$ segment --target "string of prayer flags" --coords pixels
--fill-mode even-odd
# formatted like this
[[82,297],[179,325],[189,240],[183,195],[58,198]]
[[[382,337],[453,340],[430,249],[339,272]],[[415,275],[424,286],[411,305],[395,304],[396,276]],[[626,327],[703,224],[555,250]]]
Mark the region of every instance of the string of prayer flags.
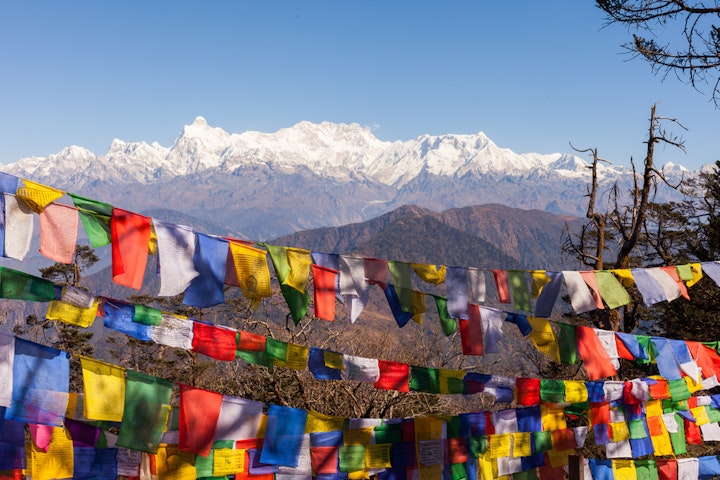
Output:
[[4,194],[4,257],[13,258],[19,260],[23,260],[29,251],[33,233],[34,223],[34,218],[32,210],[24,203],[20,201],[14,195]]
[[258,306],[261,299],[272,295],[271,283],[266,251],[235,241],[229,241],[229,254],[233,259],[228,258],[225,280],[226,284],[238,286],[245,297],[253,303],[254,309]]
[[127,371],[125,400],[120,431],[116,444],[121,447],[151,453],[156,453],[170,412],[170,402],[173,384],[169,381],[134,371]]
[[69,363],[69,355],[65,352],[15,337],[15,341],[12,380],[12,401],[6,413],[6,418],[22,422],[61,427],[63,422],[68,401],[68,391],[70,370]]
[[69,193],[74,205],[78,210],[79,216],[89,240],[92,246],[97,248],[111,243],[111,221],[113,206],[109,204],[85,198],[81,196]]
[[200,273],[195,269],[194,258],[196,244],[194,231],[189,227],[168,223],[153,219],[152,224],[157,237],[158,251],[158,269],[160,280],[159,296],[173,296],[181,294],[189,287],[190,283]]
[[113,208],[111,220],[112,261],[113,282],[137,290],[141,289],[147,260],[151,226],[151,218],[117,208]]
[[73,263],[75,254],[75,247],[77,242],[78,216],[77,210],[71,207],[60,204],[53,203],[45,207],[39,216],[40,234],[40,253],[52,260],[61,263],[69,264]]
[[196,232],[195,239],[196,243],[193,258],[194,269],[199,273],[191,280],[183,298],[183,303],[200,308],[209,307],[224,303],[224,281],[229,248],[228,241]]
[[306,291],[307,280],[309,273],[311,261],[309,251],[305,250],[274,246],[265,244],[269,253],[277,276],[280,283],[281,292],[287,303],[293,320],[296,324],[305,316],[309,302],[309,296]]
[[90,420],[110,421],[117,422],[122,421],[125,395],[125,369],[103,362],[86,357],[81,357],[81,362],[84,392],[83,415]]

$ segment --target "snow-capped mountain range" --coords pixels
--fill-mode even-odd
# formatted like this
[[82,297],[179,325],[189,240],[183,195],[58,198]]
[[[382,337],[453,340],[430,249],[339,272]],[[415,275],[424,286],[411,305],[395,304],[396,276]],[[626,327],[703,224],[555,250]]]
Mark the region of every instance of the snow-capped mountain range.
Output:
[[[488,203],[497,203],[520,208],[533,208],[561,214],[584,215],[583,197],[589,177],[588,163],[580,157],[567,154],[518,153],[497,146],[482,132],[472,135],[423,135],[413,140],[389,142],[378,140],[369,129],[356,124],[302,122],[274,133],[255,132],[231,133],[208,125],[205,119],[200,117],[184,128],[171,146],[114,140],[103,156],[74,145],[47,157],[31,157],[0,167],[2,171],[138,212],[172,210],[228,226],[228,230],[255,240],[268,239],[303,229],[362,221],[405,204],[416,204],[438,211],[449,208]],[[618,181],[630,185],[631,172],[623,167],[602,164],[599,168],[601,182]],[[690,174],[685,168],[669,164],[664,169],[670,177]]]

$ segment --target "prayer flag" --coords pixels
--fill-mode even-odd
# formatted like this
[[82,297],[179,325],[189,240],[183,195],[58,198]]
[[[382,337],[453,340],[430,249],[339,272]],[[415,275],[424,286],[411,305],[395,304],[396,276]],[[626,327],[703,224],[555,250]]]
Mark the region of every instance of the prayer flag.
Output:
[[15,352],[13,367],[12,402],[6,413],[5,418],[18,421],[59,427],[63,425],[68,399],[69,375],[69,354],[56,349],[31,342],[15,337]]
[[192,344],[192,350],[201,353],[217,360],[230,361],[234,360],[237,347],[237,331],[227,327],[211,325],[196,321],[192,322],[193,327]]
[[590,380],[595,380],[606,377],[615,376],[617,372],[610,358],[593,328],[582,326],[576,326],[576,335],[578,350]]
[[152,340],[151,331],[150,326],[139,323],[133,321],[135,311],[134,306],[120,301],[108,299],[104,299],[99,312],[104,318],[104,326],[141,340],[148,341]]
[[290,407],[286,407],[270,404],[267,414],[267,424],[263,446],[260,456],[260,461],[267,464],[274,465],[298,466],[305,426],[307,411]]
[[69,195],[72,199],[75,207],[78,209],[79,215],[91,245],[96,248],[106,245],[111,243],[111,221],[113,206],[109,204],[89,199],[70,193]]
[[224,395],[222,399],[222,403],[217,423],[217,427],[215,433],[215,440],[241,440],[257,438],[263,414],[264,404],[256,401]]
[[186,318],[169,314],[163,314],[160,325],[149,326],[151,339],[158,344],[179,348],[186,350],[193,350],[194,326],[195,322],[191,321]]
[[338,271],[313,264],[312,270],[314,285],[315,316],[320,319],[334,321],[335,313],[335,290]]
[[34,216],[32,211],[25,203],[18,201],[14,195],[4,194],[5,207],[4,224],[5,228],[4,237],[4,257],[13,258],[19,260],[23,260],[28,253],[32,238],[34,221]]
[[39,214],[43,212],[44,208],[51,203],[64,195],[62,191],[42,184],[23,179],[24,186],[18,188],[15,193],[17,197],[23,201],[33,211]]
[[84,400],[83,404],[84,408],[83,414],[87,419],[118,422],[122,420],[125,397],[125,369],[87,357],[80,357],[83,376]]
[[381,360],[378,360],[379,376],[374,385],[376,389],[394,390],[402,392],[409,392],[409,365],[397,362]]
[[170,400],[172,393],[172,382],[138,372],[132,371],[127,371],[126,390],[122,423],[116,445],[126,448],[151,453],[156,453],[170,412]]
[[447,309],[447,299],[443,297],[432,295],[435,302],[442,330],[444,335],[448,336],[455,332],[457,328],[457,323],[455,319],[451,318]]
[[445,280],[447,295],[447,310],[450,317],[457,319],[468,319],[468,270],[464,267],[449,267],[446,271],[446,282]]
[[548,320],[534,317],[528,317],[528,321],[532,327],[532,331],[530,334],[530,338],[535,347],[542,353],[559,363],[560,357],[559,348],[550,324]]
[[434,265],[411,263],[411,267],[422,281],[436,285],[442,284],[445,280],[446,268],[443,264],[442,266]]
[[406,311],[404,310],[393,284],[387,284],[384,288],[384,292],[393,316],[399,327],[404,327],[413,316],[412,311]]
[[52,438],[50,443],[46,452],[41,451],[32,441],[30,447],[32,479],[49,480],[61,478],[73,478],[73,468],[74,460],[73,443],[67,431],[61,426],[55,426],[52,431]]
[[388,267],[391,277],[391,282],[394,287],[399,299],[399,302],[403,311],[408,312],[412,312],[413,300],[413,289],[411,279],[411,274],[412,270],[409,263],[394,261],[388,261]]
[[574,311],[577,313],[584,313],[596,309],[596,304],[591,293],[588,288],[580,273],[576,271],[563,271],[562,273],[567,291],[570,297],[570,301]]
[[55,320],[78,326],[82,328],[87,328],[91,326],[97,315],[98,305],[97,300],[91,308],[83,308],[58,300],[52,300],[49,305],[46,315],[47,320]]
[[66,205],[58,204],[52,204],[47,206],[39,216],[40,232],[40,252],[46,257],[54,261],[67,264],[73,263],[77,238],[78,220],[78,215],[77,210]]
[[484,352],[483,333],[483,326],[479,306],[474,304],[468,304],[467,309],[469,314],[467,319],[460,319],[459,321],[462,349],[463,355],[475,355],[482,356]]
[[603,299],[610,309],[614,309],[627,304],[631,301],[629,294],[615,276],[609,271],[597,271],[595,274],[597,285],[599,292]]
[[174,296],[183,293],[189,286],[192,280],[200,274],[194,267],[194,257],[196,245],[195,233],[190,227],[168,223],[152,219],[153,228],[157,236],[158,252],[158,267],[160,282],[159,296]]
[[532,312],[530,287],[527,278],[527,271],[521,270],[511,270],[507,272],[509,285],[514,305],[515,310],[518,310],[528,312]]
[[232,258],[227,260],[225,283],[240,287],[246,299],[252,301],[256,308],[261,299],[272,295],[271,283],[266,251],[239,242],[229,241],[229,254]]
[[534,317],[545,318],[550,317],[558,295],[563,282],[563,276],[562,272],[554,272],[546,271],[545,274],[549,279],[549,283],[544,285],[537,299],[535,306]]
[[142,287],[144,273],[147,261],[151,219],[147,217],[114,207],[112,211],[111,227],[112,249],[112,262],[113,282],[138,290]]
[[296,324],[305,316],[309,302],[309,296],[305,290],[310,267],[310,252],[306,250],[296,249],[292,249],[280,246],[266,245],[265,246],[268,250],[277,276],[280,283],[282,293],[290,310],[293,320]]
[[183,303],[200,308],[208,307],[224,303],[224,281],[229,248],[227,240],[199,233],[196,233],[196,241],[193,262],[194,268],[199,274],[191,280],[183,298]]
[[180,384],[180,408],[179,431],[179,449],[207,457],[211,451],[216,432],[217,425],[224,397],[219,393],[193,387],[188,385]]

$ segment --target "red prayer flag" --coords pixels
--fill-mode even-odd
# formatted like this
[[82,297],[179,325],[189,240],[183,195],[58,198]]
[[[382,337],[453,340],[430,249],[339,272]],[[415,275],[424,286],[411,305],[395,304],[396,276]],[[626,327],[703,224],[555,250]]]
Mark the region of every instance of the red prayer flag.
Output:
[[511,303],[509,288],[507,270],[492,270],[493,274],[496,284],[498,292],[499,298],[500,303]]
[[669,385],[667,379],[661,378],[654,378],[655,384],[648,384],[649,394],[652,399],[663,399],[670,398]]
[[313,471],[317,474],[334,474],[338,472],[338,457],[339,447],[329,446],[322,447],[311,447],[311,463]]
[[242,331],[244,332],[239,332],[240,338],[238,342],[238,350],[248,351],[259,352],[265,351],[266,347],[266,342],[267,338],[265,336],[253,333]]
[[468,456],[466,440],[465,438],[447,438],[447,447],[449,459],[449,463],[454,464],[460,463],[464,463],[468,461]]
[[699,342],[685,341],[694,360],[701,369],[703,378],[709,378],[716,374],[718,365],[720,364],[720,358],[716,351],[706,346]]
[[550,460],[546,453],[545,458],[544,465],[540,466],[538,470],[540,478],[540,480],[563,480],[566,478],[565,473],[565,468],[562,464],[556,467],[552,467]]
[[618,335],[614,335],[616,347],[618,354],[619,358],[622,358],[628,360],[634,361],[635,357],[632,354],[627,348],[623,341],[622,341]]
[[696,423],[683,418],[684,425],[685,429],[685,433],[687,444],[702,445],[701,429]]
[[339,271],[318,265],[312,264],[312,272],[314,283],[315,316],[320,319],[334,321],[335,311],[336,279]]
[[538,378],[516,378],[516,385],[517,401],[519,405],[530,406],[539,405],[541,400],[540,391],[541,380]]
[[235,359],[235,354],[237,346],[237,331],[231,329],[213,325],[210,325],[195,321],[193,324],[193,336],[192,345],[193,351],[201,353],[218,360],[231,361]]
[[409,365],[397,362],[382,360],[378,360],[378,363],[380,374],[379,378],[374,385],[376,389],[394,390],[402,392],[409,392]]
[[590,411],[591,415],[591,422],[593,426],[600,424],[610,424],[611,419],[610,414],[610,407],[609,402],[604,402],[600,403],[591,403]]
[[596,309],[604,309],[605,307],[597,285],[595,271],[579,271],[580,275],[591,290],[592,295],[596,305]]
[[553,430],[551,432],[553,449],[562,450],[560,451],[575,449],[577,446],[574,430],[571,428],[565,428],[567,429]]
[[179,449],[207,457],[211,452],[222,402],[222,394],[193,387],[188,385],[180,384],[179,444]]
[[595,380],[616,375],[617,372],[593,328],[585,326],[576,326],[576,339],[579,354],[583,361],[590,380]]
[[656,459],[656,464],[658,471],[658,476],[659,480],[677,480],[677,461],[674,459]]
[[484,352],[483,345],[483,338],[482,323],[479,306],[474,304],[468,304],[469,319],[459,319],[458,323],[459,325],[462,349],[463,355],[475,355],[482,356]]
[[113,208],[111,222],[112,264],[113,282],[138,290],[142,287],[142,283],[147,261],[149,241],[151,234],[151,218],[117,208]]

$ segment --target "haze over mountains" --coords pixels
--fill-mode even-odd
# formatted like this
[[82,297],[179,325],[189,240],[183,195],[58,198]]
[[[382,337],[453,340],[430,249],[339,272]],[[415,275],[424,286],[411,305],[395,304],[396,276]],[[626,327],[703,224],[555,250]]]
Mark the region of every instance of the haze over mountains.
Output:
[[[1,168],[6,172],[140,213],[151,212],[159,218],[209,229],[210,233],[230,234],[253,240],[265,240],[313,228],[338,226],[369,220],[404,205],[417,205],[435,212],[491,203],[558,214],[583,216],[585,205],[583,198],[590,175],[586,160],[570,154],[517,153],[497,146],[485,134],[421,136],[413,140],[389,142],[378,140],[369,130],[356,124],[302,122],[274,133],[246,132],[239,134],[212,127],[200,116],[191,125],[187,125],[169,148],[155,143],[113,141],[107,153],[99,156],[79,146],[69,146],[53,156],[27,158]],[[627,168],[601,164],[599,171],[601,182],[617,181],[629,187],[633,175]],[[667,164],[666,173],[671,180],[688,173],[683,167]]]

